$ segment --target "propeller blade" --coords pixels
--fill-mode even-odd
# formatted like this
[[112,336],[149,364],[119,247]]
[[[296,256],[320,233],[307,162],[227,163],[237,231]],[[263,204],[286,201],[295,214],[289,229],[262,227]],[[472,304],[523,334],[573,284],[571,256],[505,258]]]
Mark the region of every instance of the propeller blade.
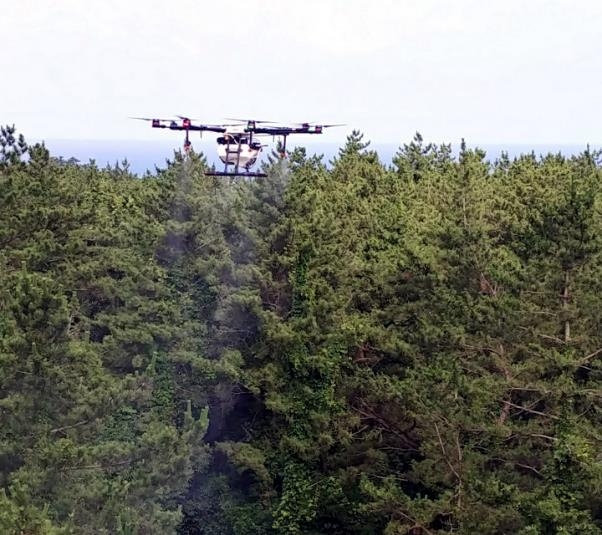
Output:
[[176,115],[174,116],[182,120],[197,121],[198,119],[180,115]]
[[130,119],[148,121],[156,121],[173,122],[173,119],[163,119],[155,118],[137,117],[127,117]]
[[313,126],[318,126],[324,128],[334,127],[341,126],[346,126],[346,124],[322,124],[315,122],[302,122],[298,123],[292,123],[299,126],[306,126],[304,125]]
[[225,118],[226,120],[230,120],[237,121],[245,123],[252,122],[260,124],[270,123],[274,124],[276,123],[275,121],[263,120],[248,119],[230,118]]

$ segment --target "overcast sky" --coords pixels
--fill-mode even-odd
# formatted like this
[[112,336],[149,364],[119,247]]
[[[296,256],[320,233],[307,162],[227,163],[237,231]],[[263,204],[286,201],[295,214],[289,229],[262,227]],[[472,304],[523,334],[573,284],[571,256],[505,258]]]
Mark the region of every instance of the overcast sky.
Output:
[[602,2],[591,0],[211,0],[0,0],[0,36],[4,47],[0,56],[0,124],[15,124],[28,138],[121,139],[155,139],[165,133],[126,117],[188,115],[207,123],[237,117],[291,121],[344,122],[349,127],[329,130],[323,141],[340,141],[354,127],[376,142],[404,143],[418,130],[427,140],[455,142],[464,137],[471,143],[600,143],[602,139]]

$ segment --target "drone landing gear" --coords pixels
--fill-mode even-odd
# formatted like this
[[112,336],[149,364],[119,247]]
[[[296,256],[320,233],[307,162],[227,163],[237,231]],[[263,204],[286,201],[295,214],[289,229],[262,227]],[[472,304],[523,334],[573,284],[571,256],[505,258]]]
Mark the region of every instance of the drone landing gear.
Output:
[[185,153],[185,154],[189,154],[192,148],[192,143],[190,142],[189,135],[189,130],[190,129],[186,128],[185,133],[185,139],[183,148]]
[[287,157],[286,146],[287,139],[287,135],[283,135],[283,141],[281,145],[280,152],[280,158],[283,159]]

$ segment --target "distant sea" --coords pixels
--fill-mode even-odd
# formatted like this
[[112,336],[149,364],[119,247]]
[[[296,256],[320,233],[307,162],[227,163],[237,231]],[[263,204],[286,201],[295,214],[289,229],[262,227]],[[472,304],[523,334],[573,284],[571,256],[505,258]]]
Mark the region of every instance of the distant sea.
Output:
[[[166,159],[173,159],[174,151],[182,149],[173,138],[153,141],[79,140],[45,140],[46,146],[53,157],[76,158],[81,164],[88,163],[92,160],[100,167],[113,166],[126,160],[132,173],[144,175],[147,170],[154,174],[156,168],[166,168]],[[586,145],[564,144],[536,144],[532,145],[520,144],[469,144],[471,148],[478,147],[485,150],[489,161],[494,161],[505,151],[511,159],[521,154],[534,152],[537,156],[560,152],[566,156],[578,154],[586,149]],[[292,143],[289,138],[288,150],[296,145],[305,147],[308,155],[322,154],[326,164],[337,155],[340,148],[345,143]],[[380,160],[388,166],[402,143],[373,143],[369,147],[378,152]],[[214,164],[221,169],[215,150],[215,142],[211,140],[193,141],[194,150],[203,153],[209,164]],[[266,159],[266,155],[275,144],[264,148],[262,159]],[[452,144],[452,150],[457,153],[459,149],[459,144]],[[592,145],[590,150],[599,149],[600,145]]]

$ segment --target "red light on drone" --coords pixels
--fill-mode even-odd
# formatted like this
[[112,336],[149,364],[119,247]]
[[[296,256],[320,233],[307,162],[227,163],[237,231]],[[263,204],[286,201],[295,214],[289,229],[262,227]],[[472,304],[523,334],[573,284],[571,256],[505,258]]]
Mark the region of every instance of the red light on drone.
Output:
[[190,119],[186,119],[188,118],[184,119],[183,120],[183,127],[185,128],[189,128],[191,126],[191,122]]
[[322,133],[322,126],[316,126],[315,129],[316,133]]
[[152,119],[152,127],[159,127],[160,125],[160,120],[156,119]]

